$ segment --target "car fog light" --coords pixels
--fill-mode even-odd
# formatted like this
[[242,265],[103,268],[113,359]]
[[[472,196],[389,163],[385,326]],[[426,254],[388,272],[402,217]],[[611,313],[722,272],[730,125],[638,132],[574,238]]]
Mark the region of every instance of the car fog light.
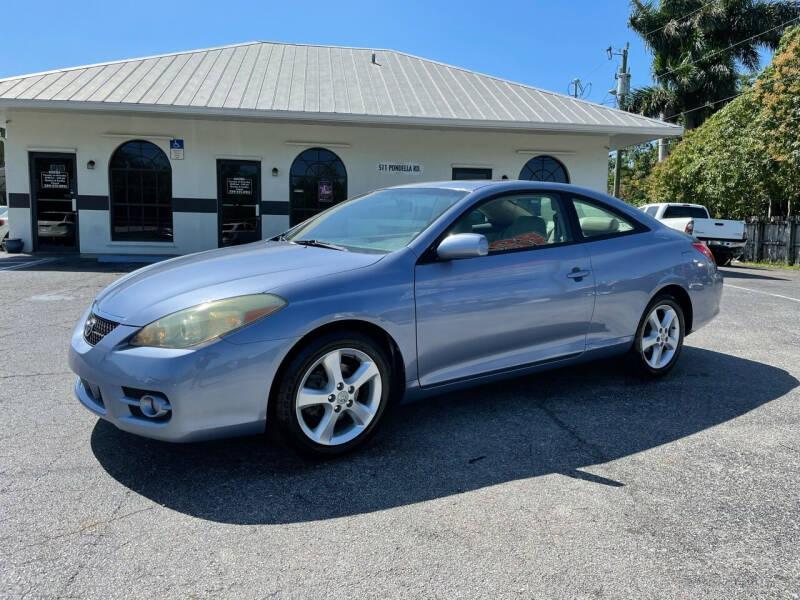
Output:
[[167,414],[172,409],[165,398],[155,395],[148,394],[141,397],[139,401],[139,407],[141,411],[146,417],[153,418],[161,417]]

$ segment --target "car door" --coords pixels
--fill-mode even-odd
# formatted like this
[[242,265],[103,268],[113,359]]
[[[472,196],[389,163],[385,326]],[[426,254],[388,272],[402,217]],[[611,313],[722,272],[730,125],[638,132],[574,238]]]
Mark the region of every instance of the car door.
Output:
[[419,381],[422,386],[435,385],[581,354],[585,350],[587,333],[594,307],[594,286],[589,257],[583,245],[578,243],[564,201],[558,193],[537,192],[506,193],[480,202],[458,218],[445,234],[470,232],[484,234],[489,240],[489,255],[446,262],[435,257],[435,251],[428,252],[416,266],[415,291]]
[[674,267],[674,258],[670,252],[673,236],[654,236],[644,224],[612,207],[592,199],[570,193],[580,236],[591,260],[596,292],[596,300],[591,327],[587,340],[587,350],[593,350],[630,342],[649,299],[649,293],[662,277]]

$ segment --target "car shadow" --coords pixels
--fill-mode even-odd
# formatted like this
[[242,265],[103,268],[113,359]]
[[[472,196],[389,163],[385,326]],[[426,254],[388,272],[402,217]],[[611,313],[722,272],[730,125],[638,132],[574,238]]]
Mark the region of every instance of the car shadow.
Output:
[[[737,279],[775,280],[780,281],[789,281],[789,278],[764,275],[757,274],[740,270],[736,267],[732,267],[720,267],[719,269],[722,273],[724,278]],[[770,273],[769,269],[763,269],[765,272]],[[755,270],[751,267],[746,267],[750,270]]]
[[303,522],[366,513],[443,497],[519,479],[559,473],[601,485],[624,486],[626,481],[614,481],[579,469],[630,455],[683,438],[740,416],[783,395],[798,385],[798,379],[778,368],[716,352],[686,346],[675,371],[660,381],[645,381],[629,376],[621,361],[604,361],[530,376],[399,406],[391,413],[380,436],[366,447],[340,459],[318,462],[302,459],[280,446],[257,437],[182,445],[163,443],[127,434],[100,420],[91,435],[91,448],[102,467],[120,483],[157,503],[194,517],[235,524],[269,524]]

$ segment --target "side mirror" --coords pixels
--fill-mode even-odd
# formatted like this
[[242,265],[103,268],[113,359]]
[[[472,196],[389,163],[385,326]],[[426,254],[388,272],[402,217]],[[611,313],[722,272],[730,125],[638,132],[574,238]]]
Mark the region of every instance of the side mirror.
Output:
[[488,240],[484,235],[472,233],[461,233],[451,235],[445,238],[439,245],[436,250],[438,258],[445,260],[451,260],[478,257],[487,255],[489,249]]

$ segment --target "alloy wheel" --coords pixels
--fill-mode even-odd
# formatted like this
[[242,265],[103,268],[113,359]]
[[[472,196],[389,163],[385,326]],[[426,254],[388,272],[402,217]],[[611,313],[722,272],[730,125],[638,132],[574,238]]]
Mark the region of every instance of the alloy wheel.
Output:
[[382,395],[382,382],[379,370],[374,360],[365,352],[352,348],[341,348],[329,351],[314,362],[304,374],[295,397],[296,416],[301,429],[310,440],[320,445],[335,446],[347,443],[356,438],[366,430],[378,411]]
[[668,365],[677,352],[681,335],[679,318],[674,308],[666,304],[662,304],[655,307],[649,314],[642,330],[641,349],[645,362],[653,369],[662,369]]

